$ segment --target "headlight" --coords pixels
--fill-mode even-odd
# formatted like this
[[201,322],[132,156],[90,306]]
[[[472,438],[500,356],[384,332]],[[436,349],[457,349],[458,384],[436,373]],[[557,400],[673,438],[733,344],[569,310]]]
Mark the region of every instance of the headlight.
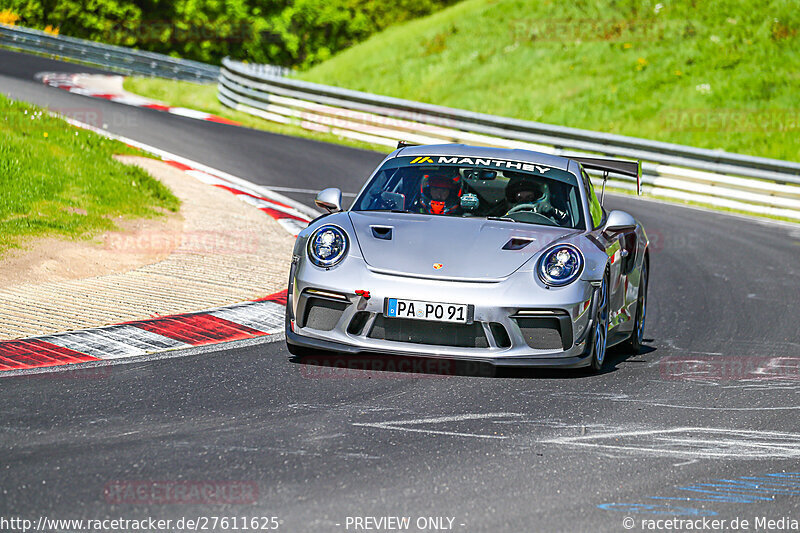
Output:
[[538,267],[539,278],[545,283],[551,286],[563,286],[569,284],[579,277],[582,271],[584,261],[581,253],[576,247],[566,244],[562,244],[554,247],[544,253],[539,262]]
[[308,258],[316,265],[322,267],[329,267],[333,266],[341,261],[347,253],[349,245],[347,237],[344,231],[337,226],[329,225],[325,225],[320,227],[313,233],[308,242]]

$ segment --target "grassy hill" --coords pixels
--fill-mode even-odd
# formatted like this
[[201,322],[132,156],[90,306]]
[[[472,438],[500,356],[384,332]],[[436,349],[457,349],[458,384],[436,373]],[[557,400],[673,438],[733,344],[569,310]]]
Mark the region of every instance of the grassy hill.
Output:
[[548,0],[468,0],[431,16],[393,27],[302,74],[301,79],[499,115],[783,159],[800,160],[800,13],[795,2],[786,0],[648,1],[620,0],[579,0],[570,4]]
[[178,211],[179,201],[167,187],[140,168],[125,165],[113,159],[114,154],[141,154],[117,141],[107,139],[91,132],[76,129],[59,118],[52,117],[43,109],[0,96],[0,216],[0,256],[10,248],[17,247],[28,238],[46,236],[87,237],[102,231],[116,229],[116,217],[138,218],[159,216],[166,211]]

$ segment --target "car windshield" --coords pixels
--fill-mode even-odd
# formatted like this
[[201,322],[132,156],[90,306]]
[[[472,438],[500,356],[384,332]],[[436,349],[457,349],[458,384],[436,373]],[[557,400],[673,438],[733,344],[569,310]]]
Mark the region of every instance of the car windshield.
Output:
[[351,210],[356,211],[394,211],[456,217],[479,217],[579,229],[584,229],[584,224],[577,179],[571,172],[517,161],[447,156],[393,157],[382,166],[356,200]]

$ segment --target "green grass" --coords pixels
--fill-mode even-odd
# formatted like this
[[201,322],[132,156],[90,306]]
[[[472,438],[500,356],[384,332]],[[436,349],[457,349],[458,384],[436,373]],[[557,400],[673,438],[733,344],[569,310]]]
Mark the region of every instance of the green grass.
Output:
[[357,148],[387,152],[392,151],[386,147],[365,143],[342,137],[304,129],[297,124],[281,124],[267,121],[249,114],[231,109],[221,104],[217,98],[217,84],[201,84],[157,78],[133,77],[126,77],[123,85],[124,89],[138,95],[157,100],[176,107],[184,107],[214,114],[238,122],[246,127],[280,134],[307,138],[324,142],[331,142]]
[[[774,158],[800,161],[800,12],[793,1],[720,0],[716,2],[660,2],[623,0],[583,0],[572,4],[535,0],[467,0],[436,14],[391,28],[298,76],[305,80],[498,115]],[[213,85],[197,90],[166,80],[126,80],[126,89],[170,103],[213,112],[255,128],[386,151],[386,147],[364,145],[329,135],[316,135],[300,128],[279,126],[219,105]],[[671,203],[700,204],[667,199]],[[708,206],[719,211],[738,211]]]
[[0,253],[19,246],[27,238],[44,236],[87,237],[101,231],[116,229],[114,218],[122,216],[128,218],[151,217],[179,209],[179,200],[163,185],[140,168],[126,165],[112,159],[113,154],[140,154],[123,144],[71,126],[38,107],[10,100],[0,95],[0,212]]
[[789,160],[800,160],[800,106],[800,14],[796,2],[785,0],[719,0],[714,2],[637,0],[581,0],[571,3],[536,0],[467,0],[434,15],[391,28],[298,76],[305,80],[503,116]]

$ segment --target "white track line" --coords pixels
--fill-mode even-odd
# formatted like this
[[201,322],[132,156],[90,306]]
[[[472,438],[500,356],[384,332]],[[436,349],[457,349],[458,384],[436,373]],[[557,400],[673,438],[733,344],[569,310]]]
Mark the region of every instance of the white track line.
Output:
[[441,435],[491,439],[507,439],[508,437],[504,435],[492,435],[436,430],[406,427],[410,425],[435,424],[473,420],[478,420],[496,418],[519,417],[524,415],[517,413],[488,413],[484,414],[468,414],[430,418],[370,423],[353,423],[354,426],[369,427],[380,429]]

